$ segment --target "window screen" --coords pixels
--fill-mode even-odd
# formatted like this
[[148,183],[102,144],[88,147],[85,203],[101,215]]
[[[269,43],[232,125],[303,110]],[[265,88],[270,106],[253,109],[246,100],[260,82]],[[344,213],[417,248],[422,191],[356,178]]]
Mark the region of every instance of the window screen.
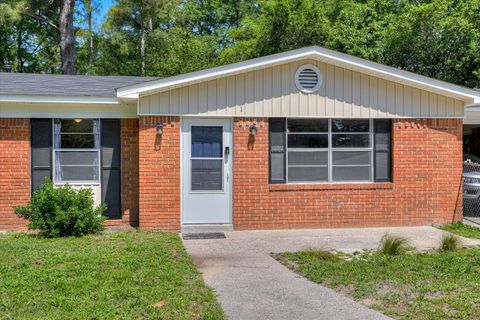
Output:
[[99,120],[87,119],[54,119],[54,181],[58,183],[69,182],[76,183],[100,183],[100,124]]

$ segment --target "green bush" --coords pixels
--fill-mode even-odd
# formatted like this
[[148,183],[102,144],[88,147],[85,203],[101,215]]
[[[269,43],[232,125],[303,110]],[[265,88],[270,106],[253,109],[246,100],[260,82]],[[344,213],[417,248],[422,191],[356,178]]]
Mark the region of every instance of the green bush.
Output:
[[106,219],[100,214],[107,209],[104,204],[94,209],[92,193],[92,189],[84,188],[77,190],[68,185],[59,187],[55,187],[51,181],[46,178],[46,181],[37,191],[33,192],[31,199],[27,205],[14,207],[14,210],[17,215],[30,221],[27,228],[32,229],[39,230],[41,236],[51,238],[55,237],[78,236],[97,232],[103,230],[103,221]]
[[441,252],[451,252],[459,250],[462,246],[463,245],[461,239],[451,234],[447,234],[449,235],[444,235],[441,240],[441,242],[439,250]]
[[399,255],[411,249],[409,241],[405,238],[399,236],[393,235],[386,233],[382,238],[380,242],[379,249],[380,252],[386,255],[392,255],[390,256]]

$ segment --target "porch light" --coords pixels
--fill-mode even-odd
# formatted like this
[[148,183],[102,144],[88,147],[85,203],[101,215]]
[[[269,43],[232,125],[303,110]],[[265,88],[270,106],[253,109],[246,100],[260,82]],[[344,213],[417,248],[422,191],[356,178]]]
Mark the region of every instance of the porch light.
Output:
[[252,124],[249,129],[250,133],[250,135],[255,136],[257,133],[257,129],[256,124]]
[[158,135],[162,135],[163,133],[164,125],[160,123],[157,123],[156,126],[156,132]]
[[77,118],[73,120],[75,121],[73,122],[77,123],[81,123],[83,120],[84,119]]

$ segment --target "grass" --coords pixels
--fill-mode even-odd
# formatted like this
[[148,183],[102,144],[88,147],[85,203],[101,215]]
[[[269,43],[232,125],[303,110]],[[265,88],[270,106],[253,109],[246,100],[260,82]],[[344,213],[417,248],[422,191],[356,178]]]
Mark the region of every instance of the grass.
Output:
[[393,235],[386,233],[381,239],[379,246],[379,251],[384,254],[393,256],[402,254],[406,252],[411,249],[409,241],[405,238],[399,236]]
[[444,252],[450,252],[458,250],[462,247],[462,243],[461,239],[452,234],[447,234],[442,237],[440,246],[439,251]]
[[185,250],[178,236],[173,234],[150,232],[121,232],[77,238],[43,239],[31,235],[17,234],[0,236],[0,319],[224,319],[224,315],[212,290],[206,286]]
[[480,319],[480,248],[471,248],[451,252],[441,253],[437,252],[423,253],[416,252],[398,256],[391,256],[376,252],[364,252],[351,255],[344,254],[338,259],[318,259],[314,255],[303,252],[278,254],[273,256],[279,261],[296,272],[315,282],[320,283],[331,288],[387,315],[399,319],[418,319],[422,320],[439,319]]
[[464,224],[461,222],[454,222],[454,223],[441,226],[439,226],[439,229],[453,233],[457,235],[469,238],[473,238],[480,239],[480,228],[479,228]]

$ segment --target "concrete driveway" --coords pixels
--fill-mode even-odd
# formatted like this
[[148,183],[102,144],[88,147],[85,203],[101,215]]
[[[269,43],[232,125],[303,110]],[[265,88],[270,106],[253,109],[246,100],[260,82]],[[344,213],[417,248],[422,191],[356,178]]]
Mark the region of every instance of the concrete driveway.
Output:
[[[376,248],[381,237],[388,232],[408,237],[418,249],[436,248],[444,232],[432,227],[406,227],[402,228],[334,229],[273,231],[243,231],[226,233],[227,239],[203,240],[183,240],[187,250],[202,273],[207,284],[216,290],[220,302],[228,317],[233,320],[280,319],[389,319],[389,318],[325,287],[311,282],[293,273],[270,257],[270,252],[296,251],[309,248],[335,249],[349,252],[362,249]],[[464,239],[467,245],[480,245],[480,241]]]

